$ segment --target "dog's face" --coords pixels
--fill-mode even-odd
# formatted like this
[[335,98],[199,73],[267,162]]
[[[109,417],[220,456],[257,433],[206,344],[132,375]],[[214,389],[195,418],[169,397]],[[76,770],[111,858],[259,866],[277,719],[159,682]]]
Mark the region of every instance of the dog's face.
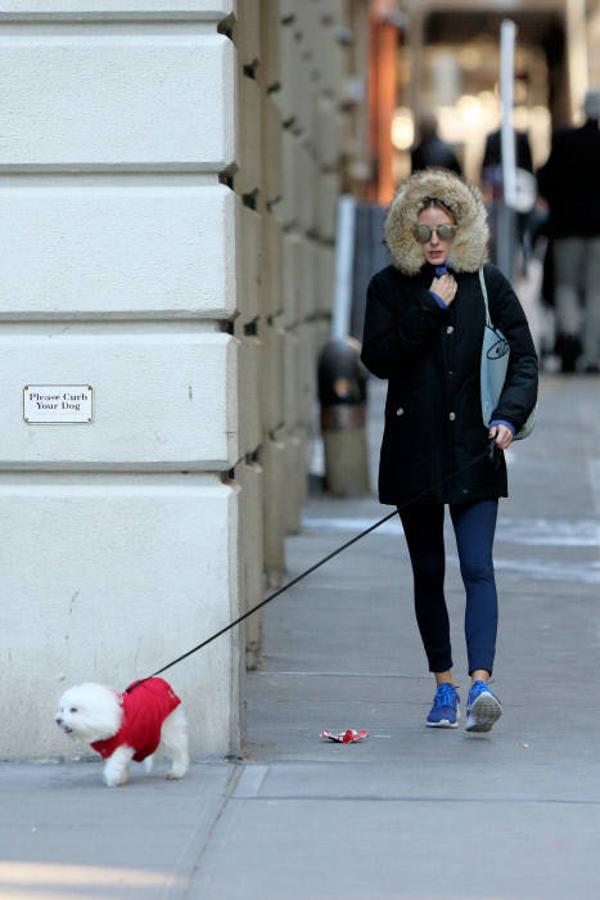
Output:
[[108,739],[118,732],[123,717],[118,693],[100,684],[86,683],[71,688],[61,696],[55,718],[55,722],[66,734],[91,742]]

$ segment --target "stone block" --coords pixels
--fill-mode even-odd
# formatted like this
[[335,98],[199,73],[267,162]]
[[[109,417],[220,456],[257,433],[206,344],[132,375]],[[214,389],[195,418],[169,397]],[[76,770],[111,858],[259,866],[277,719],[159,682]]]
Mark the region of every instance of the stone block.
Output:
[[300,476],[297,482],[298,498],[299,509],[301,514],[301,507],[307,501],[308,495],[308,483],[309,461],[311,452],[307,435],[306,430],[302,429],[297,432],[297,437],[299,441],[298,462]]
[[307,188],[301,184],[300,175],[301,162],[300,151],[300,139],[294,135],[290,129],[284,129],[282,133],[282,199],[277,205],[277,214],[285,228],[291,228],[299,218],[300,210],[300,190]]
[[294,16],[293,25],[294,31],[298,38],[302,41],[303,45],[310,47],[311,41],[311,27],[313,23],[311,8],[316,4],[310,3],[305,3],[294,0],[293,4]]
[[171,19],[221,20],[235,11],[235,0],[4,0],[2,7],[2,17],[3,21],[47,19],[55,20],[72,19],[79,21],[89,19],[163,19],[167,17]]
[[283,234],[283,255],[282,259],[283,279],[283,308],[281,316],[281,324],[288,328],[293,327],[299,320],[301,305],[301,252],[302,240],[298,234],[293,232]]
[[258,77],[264,91],[276,89],[281,83],[280,21],[280,0],[262,0],[261,35],[261,56]]
[[267,319],[274,317],[281,311],[283,302],[282,263],[282,237],[283,233],[282,224],[278,217],[273,214],[267,213],[262,217],[264,257],[263,278],[261,297],[261,305],[262,315]]
[[239,84],[240,101],[239,106],[240,131],[239,154],[239,170],[234,177],[234,184],[236,192],[241,195],[250,195],[260,190],[262,182],[262,139],[261,116],[261,92],[257,81],[240,73]]
[[322,344],[317,321],[303,323],[298,327],[299,345],[301,352],[301,424],[310,434],[314,430],[317,407],[317,367],[319,351]]
[[264,559],[267,582],[270,587],[277,587],[282,584],[285,570],[285,553],[284,536],[286,524],[284,498],[287,489],[286,478],[286,456],[285,445],[282,441],[267,438],[262,447],[261,458],[264,471]]
[[245,336],[239,341],[238,356],[238,398],[239,420],[239,437],[238,454],[239,458],[256,450],[261,442],[262,432],[259,394],[261,359],[263,348],[258,337],[252,336]]
[[316,105],[318,94],[318,84],[315,80],[315,73],[314,46],[308,51],[300,47],[300,77],[297,83],[294,101],[296,112],[294,126],[296,133],[301,134],[305,140],[314,144],[315,139]]
[[[259,214],[240,203],[238,207],[237,232],[237,298],[241,322],[253,322],[260,315],[260,297],[263,287],[262,283],[263,253],[263,223]],[[225,250],[224,257],[229,259],[230,255],[226,246]]]
[[261,59],[261,30],[262,4],[261,0],[243,0],[238,4],[237,19],[234,29],[234,39],[238,52],[240,65],[254,67]]
[[318,242],[309,239],[305,239],[302,244],[303,286],[303,303],[304,317],[309,318],[314,316],[318,310],[318,267],[319,263],[318,256]]
[[0,222],[0,240],[3,250],[0,272],[4,295],[0,318],[212,318],[230,318],[237,306],[235,269],[232,248],[235,241],[235,195],[222,185],[200,186],[176,183],[169,177],[151,184],[125,179],[107,185],[58,177],[50,181],[22,178],[0,187],[0,202],[3,212]]
[[266,325],[261,329],[262,359],[261,372],[262,426],[265,432],[274,432],[284,424],[285,417],[284,406],[284,386],[283,382],[284,362],[284,332],[278,327],[271,325]]
[[335,38],[335,31],[333,26],[323,30],[321,37],[323,41],[320,54],[320,84],[325,93],[334,98],[337,105],[343,100],[346,85],[345,80],[347,73],[351,70],[348,49],[340,44]]
[[235,61],[233,44],[223,35],[165,31],[97,31],[99,26],[84,28],[24,32],[19,39],[0,29],[0,80],[3,86],[4,138],[0,146],[0,170],[169,170],[217,172],[229,166],[236,158],[234,93]]
[[331,64],[333,84],[333,93],[339,106],[347,101],[347,93],[348,89],[347,80],[349,74],[352,70],[352,65],[350,52],[348,47],[341,45],[339,42],[335,41],[332,51],[331,58]]
[[318,258],[317,299],[317,310],[319,314],[327,316],[333,316],[334,296],[335,252],[333,248],[329,246],[321,244],[316,244],[316,251]]
[[[225,470],[239,458],[237,408],[237,342],[227,334],[168,329],[122,328],[78,325],[40,326],[5,327],[0,334],[0,379],[4,387],[0,401],[0,418],[3,423],[3,439],[0,451],[0,469],[93,469]],[[23,398],[26,385],[34,393],[36,385],[80,385],[93,387],[93,422],[82,424],[27,424],[24,420]],[[54,392],[62,405],[62,392],[59,386]]]
[[314,233],[316,226],[316,196],[318,181],[318,170],[310,147],[307,142],[302,141],[297,148],[298,167],[296,177],[297,181],[296,194],[299,203],[298,212],[298,225],[301,231],[307,234]]
[[262,183],[263,199],[266,204],[272,204],[280,198],[283,192],[282,171],[282,130],[280,110],[270,95],[265,95],[262,100],[263,122],[263,162]]
[[[241,461],[235,472],[236,481],[239,485],[240,531],[239,542],[241,558],[241,604],[245,612],[259,604],[263,598],[264,568],[264,534],[263,511],[264,498],[263,483],[264,475],[262,467],[258,463]],[[256,669],[260,663],[262,648],[262,611],[257,611],[244,622],[246,665],[248,669]]]
[[301,422],[301,409],[300,405],[301,397],[298,388],[301,377],[299,365],[301,359],[298,346],[298,335],[296,331],[287,331],[283,333],[284,349],[284,370],[283,374],[284,388],[284,414],[285,424],[288,430],[294,429]]
[[317,175],[316,222],[316,230],[319,237],[327,241],[335,241],[336,235],[336,220],[340,183],[339,175],[335,173],[326,173]]
[[280,14],[282,22],[288,22],[289,20],[294,18],[297,13],[298,8],[298,4],[297,0],[280,0]]
[[316,120],[314,134],[319,165],[322,170],[334,170],[338,164],[339,158],[341,153],[340,124],[336,106],[331,98],[319,95],[315,108],[315,116]]
[[[93,480],[81,474],[0,474],[0,530],[2,545],[0,584],[3,598],[0,629],[0,655],[8,662],[2,675],[7,696],[18,697],[0,731],[0,759],[41,758],[81,753],[81,746],[73,744],[51,723],[59,695],[72,684],[96,680],[121,690],[137,678],[145,677],[217,631],[239,614],[237,576],[238,492],[211,475],[96,474]],[[164,674],[188,709],[192,755],[222,755],[239,749],[239,683],[234,675],[238,642],[233,631]]]
[[305,485],[307,477],[307,464],[305,456],[305,442],[302,435],[295,433],[287,436],[285,444],[286,448],[287,486],[285,497],[286,534],[298,534],[301,530],[301,509],[305,494]]
[[350,6],[346,0],[327,0],[327,12],[334,24],[338,25],[349,26],[349,16]]
[[282,61],[281,74],[281,88],[274,97],[281,111],[282,124],[286,127],[293,121],[297,112],[295,108],[296,95],[295,88],[299,76],[297,46],[294,34],[294,29],[291,23],[285,22],[280,29],[280,53]]

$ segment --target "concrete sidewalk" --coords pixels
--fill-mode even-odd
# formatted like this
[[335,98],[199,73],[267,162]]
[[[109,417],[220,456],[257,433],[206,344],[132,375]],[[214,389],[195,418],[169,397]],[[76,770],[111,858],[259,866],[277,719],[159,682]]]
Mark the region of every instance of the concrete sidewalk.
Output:
[[[597,419],[598,378],[546,380],[538,425],[532,437],[510,452],[511,499],[502,503],[495,553],[501,609],[501,626],[494,685],[504,704],[504,715],[489,737],[423,727],[433,692],[412,612],[411,577],[403,538],[395,521],[361,541],[272,604],[265,612],[265,666],[248,678],[248,758],[241,764],[197,763],[184,784],[145,779],[141,770],[125,790],[109,791],[100,785],[98,765],[60,766],[7,765],[0,768],[0,897],[197,897],[206,900],[273,900],[277,898],[488,898],[545,900],[600,897],[600,872],[595,860],[600,829],[599,721],[590,666],[596,662],[600,637],[600,425]],[[306,505],[304,533],[288,540],[288,574],[295,575],[388,511],[373,500],[345,501],[314,498]],[[448,533],[447,593],[454,627],[455,670],[464,701],[468,684],[462,625],[463,596],[453,539]],[[342,746],[319,741],[321,728],[366,727],[371,734],[364,743]],[[383,386],[372,384],[371,439],[377,445]]]

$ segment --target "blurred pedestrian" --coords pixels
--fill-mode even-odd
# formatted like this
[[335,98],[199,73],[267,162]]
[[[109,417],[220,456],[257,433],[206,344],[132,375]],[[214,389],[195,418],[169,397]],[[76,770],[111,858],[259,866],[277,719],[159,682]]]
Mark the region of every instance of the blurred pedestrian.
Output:
[[458,175],[462,175],[462,169],[455,153],[450,144],[443,141],[438,134],[438,124],[437,119],[433,113],[426,113],[421,117],[418,127],[419,142],[411,152],[411,164],[413,173],[430,167],[444,168],[454,172]]
[[[489,731],[501,713],[501,703],[488,686],[494,663],[498,616],[492,552],[499,496],[507,496],[507,477],[503,454],[535,405],[537,392],[537,360],[526,318],[509,282],[495,266],[485,263],[488,232],[485,209],[478,191],[450,172],[430,170],[411,175],[400,187],[386,219],[386,238],[394,263],[373,276],[368,291],[362,360],[374,375],[389,380],[379,474],[379,502],[399,507],[412,564],[416,615],[430,669],[438,686],[426,724],[435,727],[457,727],[459,700],[453,677],[448,613],[444,596],[445,552],[443,534],[444,508],[448,505],[456,537],[462,578],[466,589],[466,636],[471,684],[467,702],[467,731]],[[478,274],[481,266],[486,280],[492,321],[507,336],[511,354],[506,384],[488,429],[483,422],[480,399],[480,361],[486,310]],[[494,438],[499,455],[494,465],[485,452],[490,438]]]
[[[495,185],[502,182],[502,168],[501,133],[499,129],[487,135],[481,169],[482,181],[484,185]],[[533,175],[533,165],[531,149],[528,134],[523,131],[515,131],[515,160],[516,168]]]
[[[516,196],[514,200],[516,215],[516,230],[518,245],[521,251],[523,263],[523,271],[526,275],[529,260],[531,256],[531,239],[532,217],[537,197],[537,186],[534,174],[532,155],[528,134],[523,131],[514,131],[515,149],[515,164],[516,168],[515,179]],[[502,143],[500,129],[487,135],[481,167],[481,183],[485,201],[494,204],[501,202],[504,198],[502,159]]]
[[588,91],[584,106],[587,119],[583,127],[562,129],[554,134],[549,160],[538,172],[539,189],[550,207],[549,234],[554,243],[555,306],[558,330],[556,350],[562,358],[562,372],[573,372],[577,367],[583,372],[600,373],[600,89]]

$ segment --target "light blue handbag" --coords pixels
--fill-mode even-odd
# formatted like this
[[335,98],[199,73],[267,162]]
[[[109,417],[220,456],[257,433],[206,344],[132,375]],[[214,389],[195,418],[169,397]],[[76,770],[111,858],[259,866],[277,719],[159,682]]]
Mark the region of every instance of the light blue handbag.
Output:
[[[479,271],[479,277],[486,310],[486,321],[484,331],[481,359],[480,379],[481,383],[481,402],[483,422],[489,428],[492,415],[498,404],[505,382],[510,353],[510,345],[500,330],[493,325],[490,314],[487,290],[483,267]],[[514,440],[525,439],[534,428],[536,407],[534,408],[523,426],[514,436]]]

